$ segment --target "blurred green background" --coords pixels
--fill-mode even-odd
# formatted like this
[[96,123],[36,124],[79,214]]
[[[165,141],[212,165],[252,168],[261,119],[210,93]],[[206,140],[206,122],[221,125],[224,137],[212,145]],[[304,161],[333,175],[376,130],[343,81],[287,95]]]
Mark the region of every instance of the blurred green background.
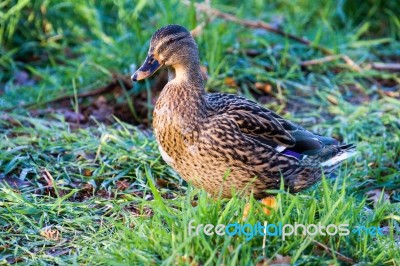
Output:
[[[118,73],[129,74],[131,64],[139,65],[144,58],[148,47],[149,38],[157,28],[173,23],[180,24],[191,30],[209,17],[196,10],[193,5],[185,5],[178,1],[5,1],[0,3],[0,40],[1,44],[0,75],[2,98],[0,108],[10,108],[19,104],[39,102],[53,98],[58,95],[72,93],[72,78],[76,83],[76,89],[80,91],[98,87],[109,79],[110,73]],[[360,64],[375,61],[397,61],[399,54],[398,40],[400,36],[400,21],[394,10],[399,10],[399,1],[310,1],[306,0],[288,1],[254,1],[243,2],[239,1],[212,1],[212,5],[223,11],[232,13],[241,18],[266,21],[289,33],[308,38],[315,44],[324,46],[339,54],[347,54]],[[324,56],[317,51],[267,32],[260,30],[249,29],[217,18],[207,24],[204,31],[196,40],[199,44],[202,62],[207,66],[210,77],[210,87],[220,90],[220,75],[229,74],[240,80],[243,75],[253,80],[262,79],[298,79],[295,66],[299,61]],[[231,55],[242,52],[247,49],[257,49],[262,56],[250,62]],[[257,70],[248,69],[255,63],[266,64],[274,73],[262,73],[262,78]],[[29,76],[28,89],[14,84],[24,85],[20,70],[26,72]]]

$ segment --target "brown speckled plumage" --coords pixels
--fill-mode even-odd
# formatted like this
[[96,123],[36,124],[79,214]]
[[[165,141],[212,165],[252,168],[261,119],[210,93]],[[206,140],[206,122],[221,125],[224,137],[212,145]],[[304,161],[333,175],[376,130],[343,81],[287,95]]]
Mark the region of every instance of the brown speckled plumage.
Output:
[[232,189],[248,194],[252,191],[256,197],[265,196],[265,189],[279,189],[282,176],[285,187],[294,192],[307,188],[319,180],[323,172],[329,173],[343,160],[352,154],[354,147],[350,145],[339,145],[336,140],[312,133],[254,102],[239,96],[216,93],[209,94],[205,92],[204,85],[200,70],[197,45],[188,31],[179,25],[169,25],[157,31],[152,37],[149,53],[143,66],[131,78],[136,81],[150,76],[160,67],[164,65],[169,68],[169,81],[162,91],[155,107],[153,126],[163,159],[187,181],[215,195],[221,193],[225,197],[230,197]]

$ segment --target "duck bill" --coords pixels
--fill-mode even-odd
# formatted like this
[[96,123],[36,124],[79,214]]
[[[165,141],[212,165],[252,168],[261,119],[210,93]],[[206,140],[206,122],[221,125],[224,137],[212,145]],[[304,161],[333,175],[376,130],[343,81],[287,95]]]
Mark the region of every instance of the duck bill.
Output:
[[149,77],[155,73],[162,65],[157,60],[152,57],[154,56],[147,56],[145,61],[141,67],[131,76],[131,78],[133,81],[137,81],[142,80]]

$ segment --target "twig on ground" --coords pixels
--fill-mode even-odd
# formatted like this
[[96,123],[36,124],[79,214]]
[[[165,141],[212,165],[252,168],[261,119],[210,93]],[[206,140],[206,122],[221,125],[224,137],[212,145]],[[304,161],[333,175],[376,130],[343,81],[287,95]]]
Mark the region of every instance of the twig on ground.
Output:
[[361,68],[351,59],[348,56],[339,54],[340,55],[332,55],[320,58],[314,59],[308,61],[304,61],[299,64],[302,66],[306,66],[322,64],[328,62],[334,61],[339,59],[343,59],[348,66],[353,70],[359,72],[361,71]]
[[338,259],[342,261],[350,264],[354,264],[356,262],[353,259],[346,256],[334,250],[333,250],[329,247],[313,239],[312,241],[320,247],[324,249],[326,252],[332,256],[333,252],[337,257]]
[[54,179],[52,175],[50,173],[46,168],[44,168],[44,172],[43,176],[45,180],[46,181],[48,186],[54,188]]
[[[125,87],[129,87],[127,80],[128,78],[124,76],[117,74],[113,74],[113,79],[106,85],[97,89],[81,93],[77,95],[77,98],[83,98],[97,95],[105,93],[111,91],[117,86],[118,86],[120,81],[121,81],[127,86]],[[48,101],[51,102],[57,102],[67,100],[74,96],[71,95],[67,95]]]
[[342,59],[348,64],[346,65],[349,65],[354,71],[361,72],[362,70],[351,58],[346,55],[342,55]]
[[371,67],[376,70],[397,71],[395,72],[400,71],[400,63],[383,63],[375,62],[371,64]]
[[301,62],[300,65],[303,66],[308,66],[322,64],[328,62],[334,61],[341,58],[340,55],[331,55],[329,56],[328,56],[320,58],[310,60]]
[[[312,43],[312,42],[304,38],[288,33],[273,26],[263,21],[255,21],[251,20],[241,19],[231,14],[222,12],[216,9],[212,8],[206,3],[196,3],[195,5],[196,9],[209,15],[215,16],[247,27],[254,28],[260,28],[277,34],[286,37],[290,39],[308,46],[312,48],[320,51],[324,54],[330,56],[338,56],[343,59],[346,63],[352,70],[360,72],[362,69],[349,57],[345,55],[335,55],[333,51],[326,47]],[[188,5],[192,5],[188,0],[182,0],[183,4]],[[193,31],[194,31],[198,28],[196,27]]]
[[[204,21],[196,26],[195,28],[190,31],[193,37],[196,37],[201,35],[203,31],[203,29],[209,22],[213,20],[214,19],[210,16],[207,16],[205,20],[206,21]],[[210,0],[205,0],[204,5],[206,5],[209,9],[211,5],[210,3]]]
[[[77,95],[77,98],[84,98],[101,94],[109,92],[115,89],[115,87],[119,86],[119,82],[123,82],[128,88],[131,85],[128,81],[129,77],[120,75],[118,74],[114,74],[112,80],[106,85],[97,89],[81,93]],[[8,112],[13,110],[17,108],[28,108],[39,105],[46,104],[61,102],[69,99],[75,97],[72,95],[65,95],[57,98],[42,102],[38,103],[31,103],[19,106],[12,107],[4,110],[0,110],[0,111],[4,111]]]
[[[241,19],[231,14],[222,12],[216,9],[212,8],[207,5],[203,3],[196,3],[195,5],[197,10],[201,11],[209,15],[213,15],[232,22],[248,27],[253,28],[260,28],[280,35],[286,37],[290,39],[306,45],[318,50],[327,55],[333,55],[334,53],[329,49],[323,46],[317,45],[306,39],[289,33],[283,31],[265,22],[261,21],[256,21]],[[192,4],[186,0],[181,1],[186,5]]]

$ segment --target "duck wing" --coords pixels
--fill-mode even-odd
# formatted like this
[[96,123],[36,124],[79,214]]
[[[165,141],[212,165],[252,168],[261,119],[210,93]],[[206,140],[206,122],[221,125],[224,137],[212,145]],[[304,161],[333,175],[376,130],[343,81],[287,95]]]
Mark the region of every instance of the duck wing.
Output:
[[335,139],[318,135],[306,130],[300,126],[290,121],[283,118],[274,112],[259,105],[255,102],[239,96],[231,94],[211,93],[213,94],[207,94],[206,99],[209,105],[217,115],[222,114],[235,121],[242,133],[249,137],[257,140],[279,151],[295,157],[300,154],[307,155],[318,155],[326,146],[333,145],[339,144]]

